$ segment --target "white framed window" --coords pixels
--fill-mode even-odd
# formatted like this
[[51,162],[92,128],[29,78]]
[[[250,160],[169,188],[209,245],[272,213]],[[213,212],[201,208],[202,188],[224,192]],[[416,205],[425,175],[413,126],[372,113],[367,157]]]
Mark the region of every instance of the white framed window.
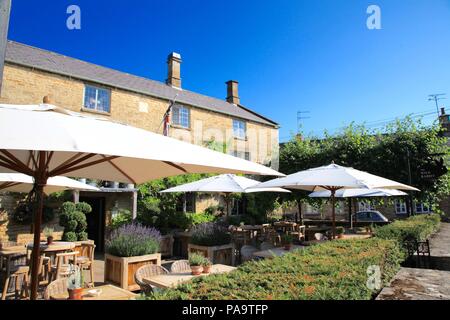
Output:
[[109,89],[98,87],[91,85],[85,85],[84,97],[84,101],[83,108],[92,110],[100,112],[110,113],[111,109],[110,103],[111,101],[110,96],[111,98],[111,92]]
[[407,213],[407,211],[406,202],[401,200],[396,200],[395,203],[395,213],[398,215],[403,215]]
[[251,156],[250,152],[238,151],[234,150],[232,154],[235,158],[236,157],[250,161]]
[[246,139],[246,122],[241,120],[233,119],[233,136],[236,138],[242,139]]
[[174,105],[172,111],[172,124],[185,128],[190,128],[190,109],[184,106],[178,105]]
[[424,203],[416,203],[416,213],[422,214],[423,213],[430,213],[431,211],[431,209],[429,205]]
[[363,201],[360,201],[358,204],[359,211],[372,211],[376,210],[376,206],[371,204],[371,203]]

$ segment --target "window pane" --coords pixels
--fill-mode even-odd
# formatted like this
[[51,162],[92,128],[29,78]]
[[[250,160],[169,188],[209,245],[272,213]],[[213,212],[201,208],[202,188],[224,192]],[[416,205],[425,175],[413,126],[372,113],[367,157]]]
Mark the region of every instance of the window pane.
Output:
[[190,127],[190,109],[182,106],[174,106],[172,110],[172,123],[183,127],[188,128]]
[[246,135],[246,125],[244,121],[237,120],[233,120],[233,133],[234,137],[245,139]]
[[86,108],[103,112],[110,112],[110,90],[87,85],[85,87],[85,92],[84,107]]
[[95,110],[96,108],[96,92],[95,88],[88,86],[86,86],[85,89],[85,98],[84,107],[86,108]]

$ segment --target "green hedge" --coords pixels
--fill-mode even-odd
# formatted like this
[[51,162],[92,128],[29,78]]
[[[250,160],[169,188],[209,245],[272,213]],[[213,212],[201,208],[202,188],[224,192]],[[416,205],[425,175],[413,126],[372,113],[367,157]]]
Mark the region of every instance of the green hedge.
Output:
[[318,299],[369,300],[379,291],[375,289],[369,289],[366,284],[368,279],[367,271],[369,266],[374,265],[380,266],[382,279],[382,284],[386,284],[397,271],[404,256],[395,241],[374,238],[363,240],[349,240],[331,241],[287,254],[281,257],[245,263],[231,273],[198,278],[175,289],[169,289],[148,298],[153,299],[209,299],[215,300],[228,299],[237,299],[252,300],[273,299],[280,300],[289,299],[314,300]]
[[440,216],[437,214],[432,214],[428,215],[416,215],[404,220],[398,220],[388,225],[380,227],[376,227],[374,231],[374,236],[384,239],[396,240],[404,247],[407,240],[412,241],[410,240],[422,241],[426,240],[430,235],[437,231],[440,225]]

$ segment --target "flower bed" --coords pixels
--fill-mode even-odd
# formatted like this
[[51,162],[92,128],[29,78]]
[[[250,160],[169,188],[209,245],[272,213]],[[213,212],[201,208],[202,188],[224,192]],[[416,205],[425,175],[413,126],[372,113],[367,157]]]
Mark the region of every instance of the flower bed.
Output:
[[432,234],[437,231],[440,225],[440,216],[436,214],[432,214],[428,215],[417,215],[404,220],[398,220],[388,225],[375,228],[374,233],[375,236],[383,239],[397,240],[404,249],[407,241],[424,241]]
[[227,274],[216,275],[195,279],[189,283],[180,285],[177,289],[171,289],[154,296],[155,299],[235,299],[254,300],[271,299],[288,299],[313,300],[317,299],[368,300],[378,293],[379,289],[367,287],[368,276],[367,272],[369,267],[375,265],[380,267],[382,285],[387,283],[397,271],[404,256],[398,245],[395,241],[373,238],[364,240],[351,240],[331,241],[287,254],[281,257],[266,260],[249,262],[242,265],[237,270]]

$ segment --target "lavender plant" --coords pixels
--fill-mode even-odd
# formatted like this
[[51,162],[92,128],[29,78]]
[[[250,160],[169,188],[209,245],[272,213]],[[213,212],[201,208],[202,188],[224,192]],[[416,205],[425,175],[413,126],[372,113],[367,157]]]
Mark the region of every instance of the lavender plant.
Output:
[[160,250],[161,233],[154,228],[142,226],[140,223],[132,223],[118,228],[112,232],[110,238],[106,244],[106,252],[114,256],[125,257],[138,256],[156,253]]
[[191,243],[196,245],[207,246],[216,246],[220,245],[229,244],[231,240],[230,234],[227,229],[220,225],[216,223],[208,222],[210,223],[204,223],[193,227],[192,230]]

